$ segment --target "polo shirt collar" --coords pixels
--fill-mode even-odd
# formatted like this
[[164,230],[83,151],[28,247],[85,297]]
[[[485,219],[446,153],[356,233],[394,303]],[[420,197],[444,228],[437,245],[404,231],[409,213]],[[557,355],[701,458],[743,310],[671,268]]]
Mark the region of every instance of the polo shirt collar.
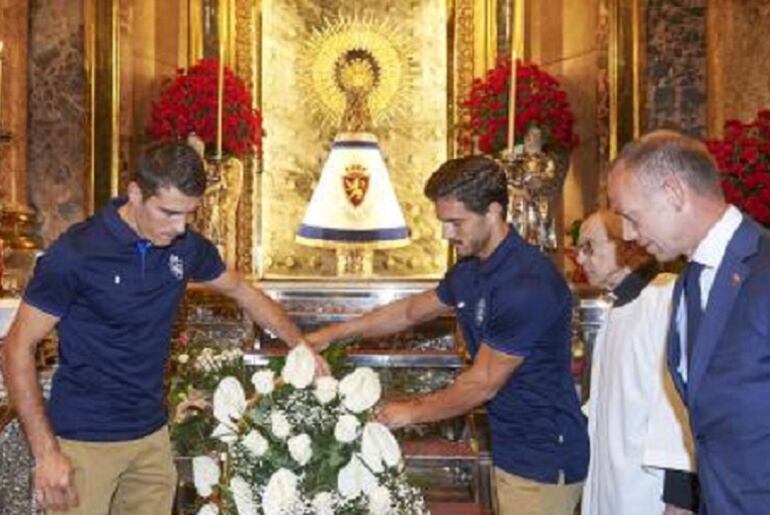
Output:
[[512,253],[522,245],[523,241],[516,231],[513,226],[509,225],[509,230],[507,235],[498,245],[492,253],[486,260],[482,261],[477,258],[479,264],[479,268],[482,274],[487,275],[493,274],[496,270],[505,264]]
[[135,244],[144,240],[119,216],[118,209],[128,201],[127,197],[118,197],[110,200],[107,205],[103,208],[101,216],[104,223],[109,232],[115,236],[121,243],[130,244]]

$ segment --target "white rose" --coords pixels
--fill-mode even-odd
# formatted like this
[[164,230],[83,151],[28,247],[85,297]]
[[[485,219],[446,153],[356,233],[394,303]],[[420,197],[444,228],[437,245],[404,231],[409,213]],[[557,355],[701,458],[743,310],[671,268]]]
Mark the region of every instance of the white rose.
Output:
[[209,497],[212,493],[212,487],[218,484],[221,472],[218,464],[209,456],[202,455],[193,458],[192,462],[194,486],[199,496],[204,498]]
[[239,420],[243,414],[246,408],[246,401],[244,391],[239,381],[235,377],[229,376],[222,379],[215,390],[213,397],[213,409],[215,418],[222,424],[230,426]]
[[291,426],[283,411],[275,411],[271,413],[270,420],[272,432],[276,437],[283,440],[287,438],[291,431]]
[[257,430],[251,430],[241,442],[244,447],[255,456],[258,457],[262,456],[269,449],[269,443]]
[[187,364],[190,358],[190,356],[188,354],[184,353],[179,355],[178,354],[177,359],[178,363],[183,364]]
[[329,492],[320,492],[315,495],[312,501],[312,505],[315,515],[335,515],[334,510],[334,502],[333,495]]
[[219,440],[227,444],[231,444],[237,441],[238,436],[231,425],[226,425],[221,423],[216,426],[211,435],[211,437]]
[[230,482],[230,489],[232,493],[238,515],[257,515],[257,508],[250,485],[240,476],[234,476]]
[[363,465],[359,458],[354,454],[348,464],[341,469],[338,474],[337,487],[340,494],[346,498],[354,498],[359,496],[362,492],[366,494],[374,491],[378,486],[377,479],[367,467]]
[[319,377],[316,381],[315,397],[322,405],[326,405],[336,397],[337,393],[338,381],[334,378],[330,376]]
[[198,511],[197,515],[219,515],[219,508],[215,504],[209,503],[202,506],[200,510]]
[[365,411],[375,405],[379,399],[381,394],[381,387],[378,375],[370,368],[366,367],[362,367],[349,374],[340,381],[339,386],[339,392],[344,406],[351,412],[358,413]]
[[389,429],[382,424],[375,422],[370,422],[365,425],[363,432],[361,451],[363,459],[370,468],[376,473],[384,471],[383,463],[389,467],[395,467],[400,463],[401,457],[401,452],[397,441]]
[[287,442],[288,448],[291,456],[300,466],[304,466],[309,461],[313,454],[310,437],[304,433],[290,438]]
[[264,369],[256,372],[252,375],[251,380],[257,392],[263,395],[268,395],[274,390],[274,372],[268,369]]
[[342,443],[349,443],[356,439],[360,422],[354,415],[346,414],[340,417],[335,426],[334,433],[336,440]]
[[304,389],[312,383],[315,372],[315,357],[311,350],[305,345],[301,344],[296,346],[289,352],[283,369],[281,373],[283,380],[298,389]]
[[265,515],[283,515],[289,512],[297,498],[297,488],[298,478],[294,473],[287,469],[281,468],[273,474],[269,480],[262,497],[262,505]]
[[391,511],[391,496],[389,490],[383,486],[379,486],[370,494],[368,507],[371,514],[376,515],[388,515]]

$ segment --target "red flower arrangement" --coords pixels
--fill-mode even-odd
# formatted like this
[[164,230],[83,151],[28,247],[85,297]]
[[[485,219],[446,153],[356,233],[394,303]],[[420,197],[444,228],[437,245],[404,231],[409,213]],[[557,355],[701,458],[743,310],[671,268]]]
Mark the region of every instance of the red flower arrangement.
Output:
[[770,110],[760,110],[756,119],[748,123],[743,123],[737,120],[725,121],[723,138],[706,140],[706,145],[715,159],[720,172],[723,176],[722,185],[727,201],[737,206],[765,226],[770,226]]
[[[571,151],[579,142],[579,137],[573,132],[574,116],[570,108],[566,95],[555,78],[534,64],[524,64],[517,60],[517,67],[515,133],[515,144],[521,143],[528,127],[535,125],[543,131],[544,150]],[[505,57],[500,59],[496,67],[489,71],[483,80],[476,79],[472,85],[469,97],[462,104],[469,112],[469,121],[461,127],[461,143],[470,151],[473,136],[478,137],[478,149],[486,153],[493,153],[504,149],[507,141],[508,125],[508,110],[510,83],[510,57]]]
[[[207,151],[213,152],[217,134],[217,91],[219,62],[215,59],[203,59],[188,69],[177,69],[175,78],[166,80],[162,87],[159,99],[153,102],[147,132],[150,136],[160,140],[175,139],[186,139],[192,131],[207,145]],[[222,120],[222,149],[223,153],[241,157],[256,151],[261,145],[262,131],[261,113],[252,107],[252,96],[243,81],[232,72],[228,67],[224,67],[223,111]]]

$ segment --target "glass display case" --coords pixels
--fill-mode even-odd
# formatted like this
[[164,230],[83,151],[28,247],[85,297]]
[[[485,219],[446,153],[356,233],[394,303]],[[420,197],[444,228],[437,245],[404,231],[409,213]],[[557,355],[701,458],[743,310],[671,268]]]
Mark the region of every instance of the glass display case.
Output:
[[[490,482],[491,463],[488,450],[487,427],[483,411],[437,423],[411,426],[395,432],[402,446],[409,475],[423,490],[435,513],[492,513]],[[465,349],[452,316],[445,316],[391,336],[360,340],[350,343],[348,360],[351,365],[372,367],[379,373],[385,398],[396,398],[433,391],[449,384],[466,365]],[[390,302],[435,287],[432,282],[377,283],[292,282],[262,282],[259,287],[283,306],[304,333],[331,323],[344,321]],[[250,323],[235,304],[200,290],[193,289],[188,292],[180,318],[180,328],[191,334],[225,345],[243,347],[247,365],[258,366],[265,363],[270,355],[285,352],[286,346],[271,333]],[[180,469],[182,480],[186,474]]]

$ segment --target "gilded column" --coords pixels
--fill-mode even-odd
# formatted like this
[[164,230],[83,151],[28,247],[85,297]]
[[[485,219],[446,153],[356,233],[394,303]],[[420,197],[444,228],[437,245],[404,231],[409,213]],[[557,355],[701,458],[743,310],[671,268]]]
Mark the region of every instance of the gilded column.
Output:
[[28,0],[0,0],[0,41],[3,41],[2,59],[2,73],[0,77],[0,141],[0,237],[11,257],[14,251],[32,250],[40,246],[39,241],[34,235],[35,215],[28,205],[27,186],[27,163],[26,159],[27,139],[28,18],[29,10]]

